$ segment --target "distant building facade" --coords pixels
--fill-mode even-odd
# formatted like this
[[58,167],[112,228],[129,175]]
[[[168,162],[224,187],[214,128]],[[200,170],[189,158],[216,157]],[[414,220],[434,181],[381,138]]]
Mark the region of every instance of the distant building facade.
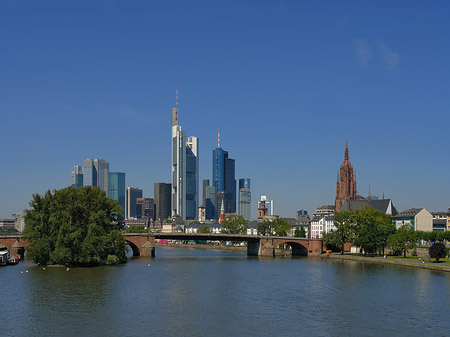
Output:
[[125,193],[125,218],[128,219],[136,219],[141,217],[140,210],[137,206],[137,200],[138,198],[142,198],[142,189],[130,187],[127,187]]
[[136,201],[138,218],[148,219],[152,219],[153,221],[154,213],[154,199],[152,198],[137,198]]
[[355,175],[353,171],[353,168],[349,160],[348,145],[346,141],[346,146],[343,165],[341,165],[340,170],[337,177],[336,190],[335,206],[336,212],[339,212],[344,202],[349,199],[355,199],[357,191],[356,184]]
[[75,164],[74,169],[72,172],[72,186],[75,187],[79,187],[83,186],[83,170],[82,166],[78,165],[76,165]]
[[404,225],[409,225],[416,231],[433,231],[433,217],[431,213],[425,208],[413,208],[402,211],[393,217],[393,221],[397,229]]
[[171,183],[164,183],[154,183],[154,203],[155,205],[154,220],[159,220],[163,221],[165,219],[171,218]]

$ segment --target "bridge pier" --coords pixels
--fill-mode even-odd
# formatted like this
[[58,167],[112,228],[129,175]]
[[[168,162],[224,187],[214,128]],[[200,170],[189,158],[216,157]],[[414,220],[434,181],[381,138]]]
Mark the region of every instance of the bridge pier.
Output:
[[260,242],[256,241],[249,241],[247,244],[247,255],[250,256],[258,256],[259,254]]

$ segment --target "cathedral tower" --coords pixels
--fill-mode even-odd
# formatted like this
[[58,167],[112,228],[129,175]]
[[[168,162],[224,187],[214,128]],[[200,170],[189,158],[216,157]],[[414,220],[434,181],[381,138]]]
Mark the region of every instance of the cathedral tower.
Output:
[[345,152],[344,161],[341,166],[337,178],[336,191],[336,195],[335,204],[336,212],[340,211],[341,208],[345,200],[352,199],[356,199],[356,182],[355,177],[352,166],[349,160],[348,145],[346,140],[346,147]]

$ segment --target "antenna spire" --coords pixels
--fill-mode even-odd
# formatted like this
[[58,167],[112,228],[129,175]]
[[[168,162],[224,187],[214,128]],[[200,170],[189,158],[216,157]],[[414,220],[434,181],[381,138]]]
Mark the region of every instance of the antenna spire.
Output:
[[178,109],[178,87],[176,90],[176,109]]
[[220,148],[220,130],[218,130],[218,148]]

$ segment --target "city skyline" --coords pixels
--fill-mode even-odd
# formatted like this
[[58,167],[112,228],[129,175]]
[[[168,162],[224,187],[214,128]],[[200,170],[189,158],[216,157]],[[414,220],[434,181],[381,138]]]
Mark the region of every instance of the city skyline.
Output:
[[363,3],[358,2],[317,4],[264,1],[258,4],[192,2],[188,4],[169,2],[155,4],[87,3],[74,4],[49,1],[30,3],[18,1],[0,3],[0,29],[6,33],[1,38],[6,48],[0,59],[5,66],[0,77],[0,112],[5,132],[1,153],[12,165],[3,165],[0,189],[0,217],[9,217],[27,207],[33,194],[68,186],[74,163],[86,158],[104,158],[119,172],[127,172],[127,186],[138,186],[150,198],[155,182],[170,182],[170,113],[176,88],[180,88],[180,123],[185,130],[201,139],[199,181],[211,178],[209,154],[216,142],[216,133],[219,128],[225,136],[222,143],[236,161],[236,178],[247,177],[252,180],[252,219],[255,215],[259,195],[269,195],[276,205],[275,214],[294,218],[296,210],[305,209],[312,213],[319,205],[334,204],[336,173],[342,161],[342,152],[347,138],[360,195],[367,196],[369,184],[371,193],[391,199],[398,210],[424,206],[430,211],[445,211],[450,207],[448,141],[439,126],[449,123],[450,53],[445,43],[447,22],[450,6],[447,2],[423,3],[414,0],[406,6],[391,2]]

